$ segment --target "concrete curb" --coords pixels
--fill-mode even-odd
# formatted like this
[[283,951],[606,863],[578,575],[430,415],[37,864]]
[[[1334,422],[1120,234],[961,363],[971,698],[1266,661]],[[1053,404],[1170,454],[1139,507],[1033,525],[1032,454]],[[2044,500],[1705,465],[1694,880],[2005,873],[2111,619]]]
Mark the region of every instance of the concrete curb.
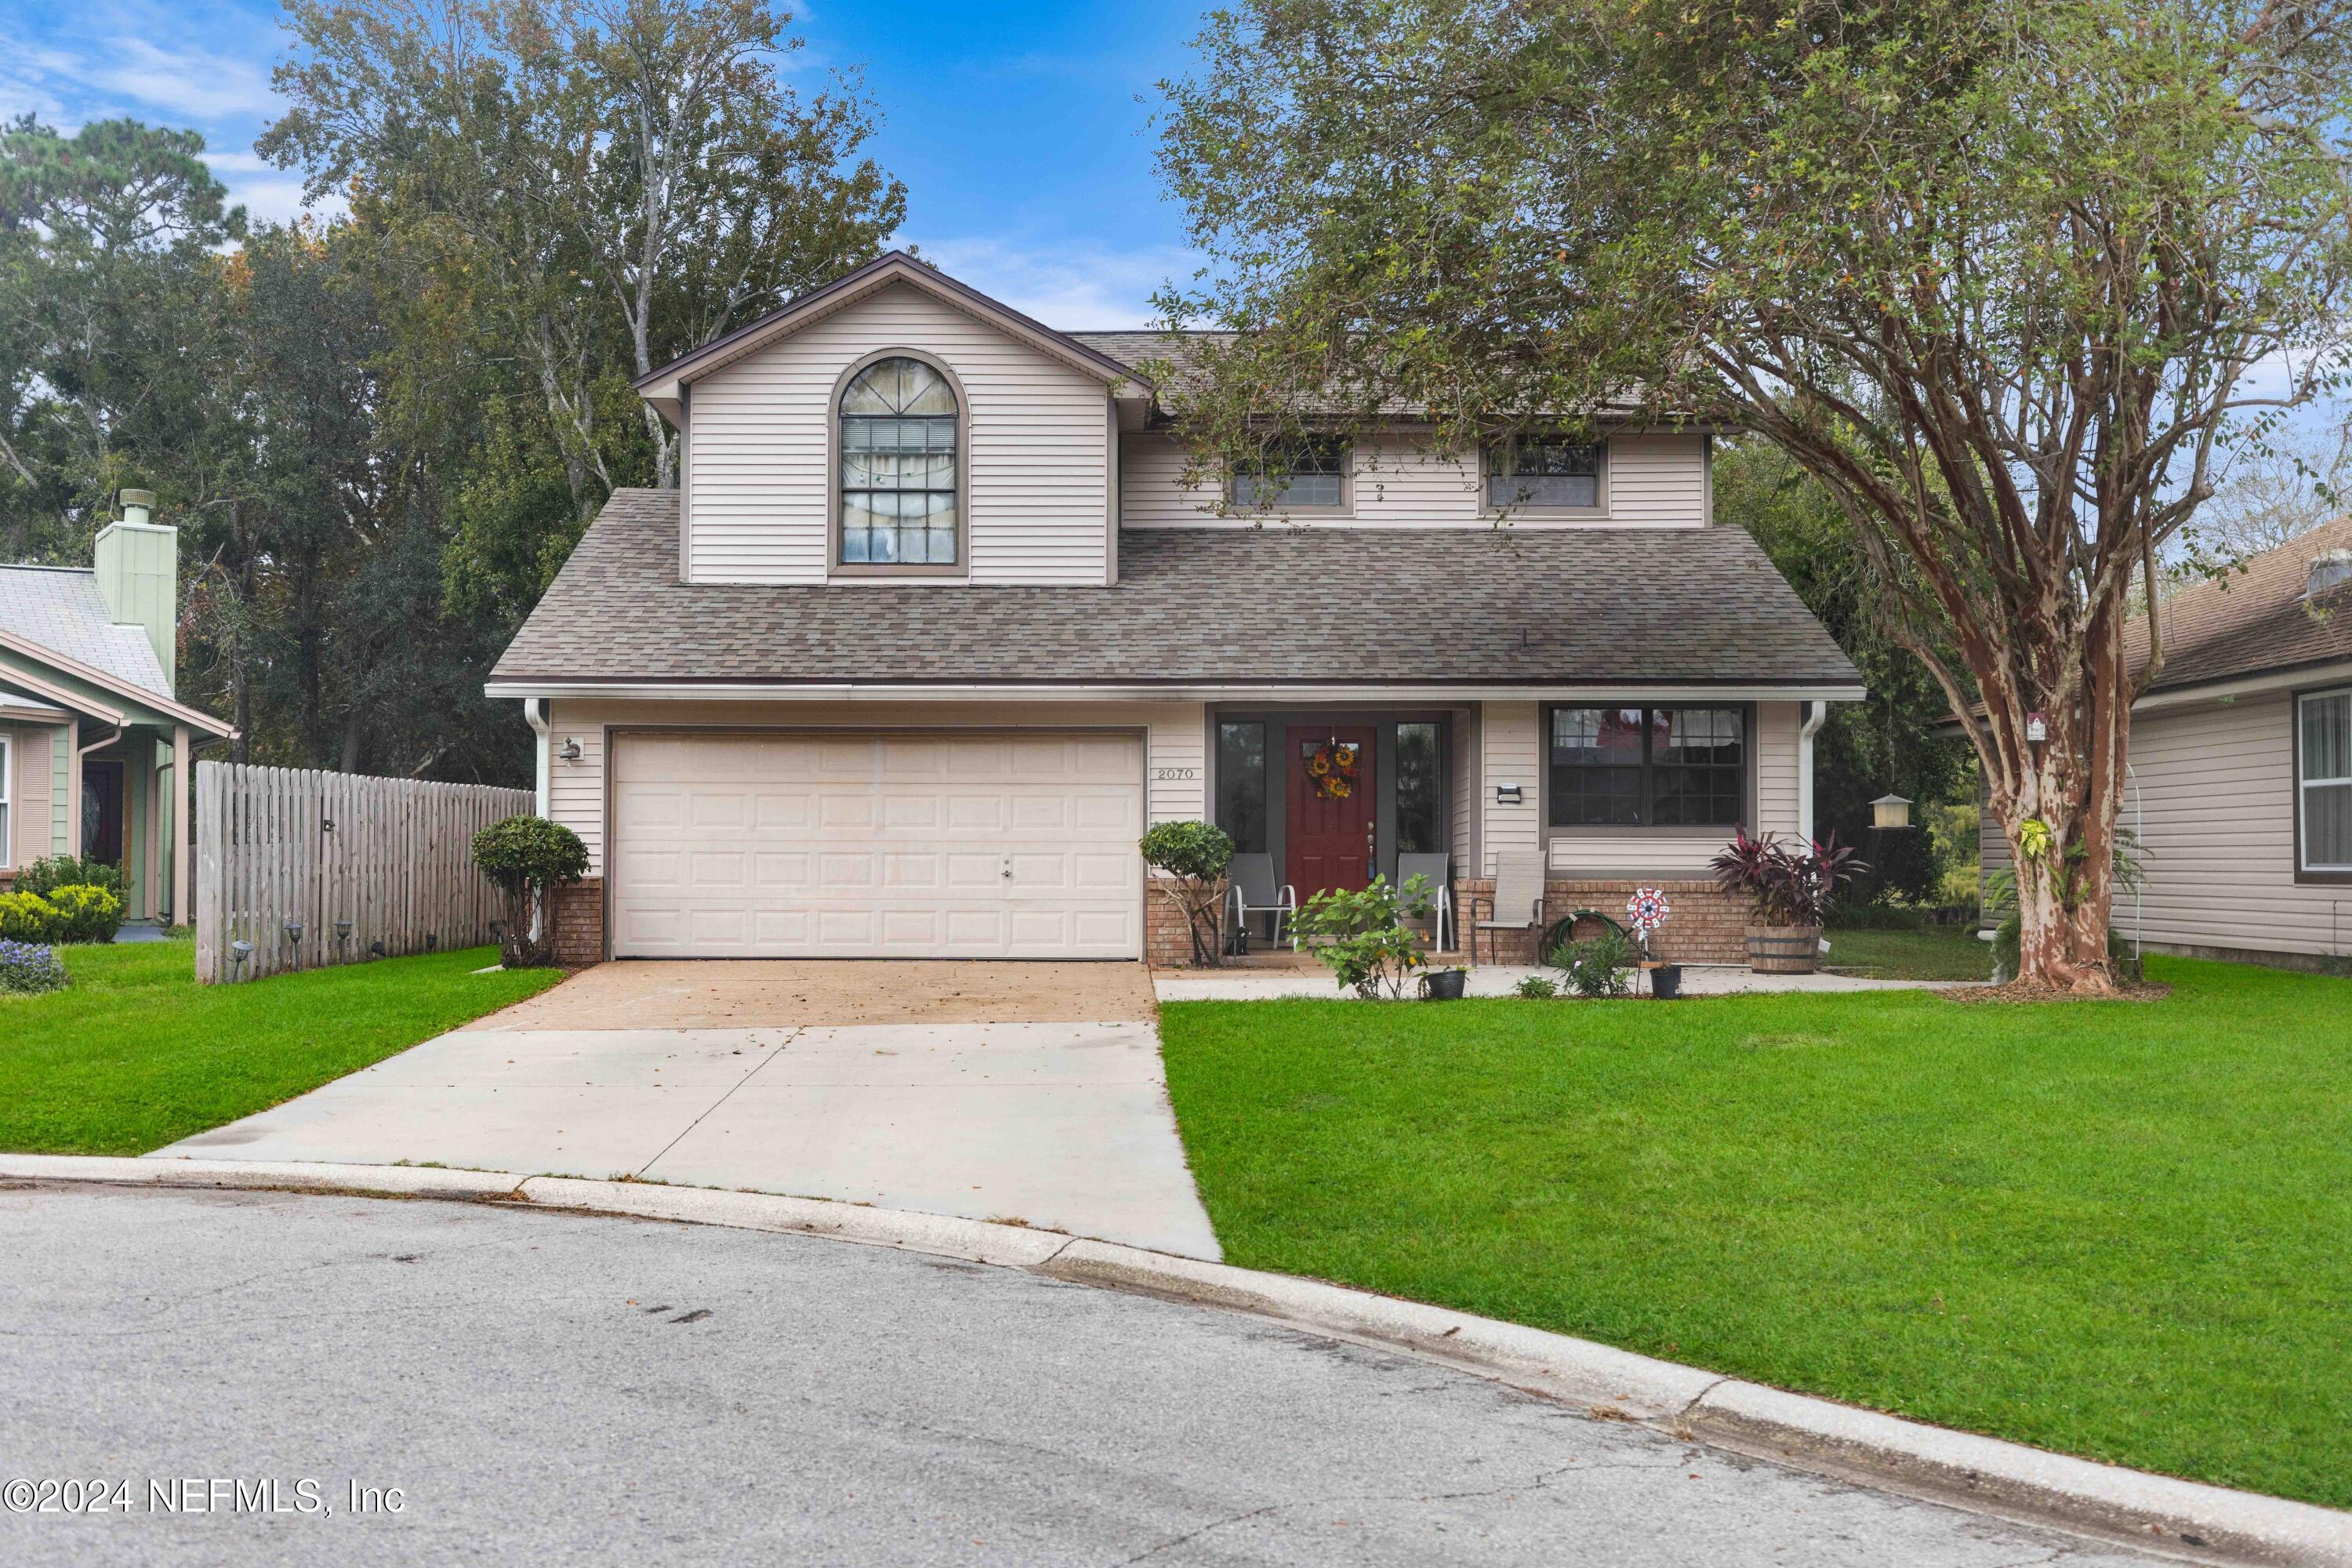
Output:
[[1313,1331],[1396,1349],[1584,1407],[1593,1417],[1628,1420],[1800,1468],[2204,1561],[2259,1563],[2290,1568],[2352,1568],[2352,1513],[2115,1467],[1758,1385],[1566,1336],[1333,1285],[1000,1224],[762,1194],[416,1167],[0,1154],[0,1179],[323,1192],[485,1201],[811,1236],[1021,1268],[1055,1279],[1258,1316]]

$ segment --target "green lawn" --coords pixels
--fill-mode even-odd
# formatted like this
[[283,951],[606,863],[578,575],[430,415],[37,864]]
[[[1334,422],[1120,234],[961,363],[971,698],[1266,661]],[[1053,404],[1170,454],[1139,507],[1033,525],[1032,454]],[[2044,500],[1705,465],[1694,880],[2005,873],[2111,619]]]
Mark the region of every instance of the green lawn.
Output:
[[1183,1003],[1160,1009],[1170,1085],[1195,1174],[1228,1258],[1535,1324],[1724,1372],[2048,1447],[2345,1507],[2352,1493],[2352,984],[2325,976],[2152,958],[2169,1000],[2068,1005],[1958,1004],[1925,992],[1731,997],[1678,1002]]
[[1991,944],[1979,939],[1973,925],[1910,931],[1871,929],[1833,929],[1825,933],[1832,948],[1823,963],[1832,970],[1872,978],[1937,980],[1983,980],[1990,977]]
[[62,948],[73,984],[65,991],[37,996],[0,995],[0,1151],[133,1155],[265,1109],[476,1017],[541,991],[562,976],[552,970],[472,974],[498,959],[491,948],[382,961],[208,988],[194,983],[192,942]]

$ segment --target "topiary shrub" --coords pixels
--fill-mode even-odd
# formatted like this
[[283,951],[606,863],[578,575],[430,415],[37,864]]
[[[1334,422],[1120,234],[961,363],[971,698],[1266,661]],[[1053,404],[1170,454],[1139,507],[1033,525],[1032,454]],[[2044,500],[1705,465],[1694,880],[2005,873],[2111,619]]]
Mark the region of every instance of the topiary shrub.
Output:
[[50,946],[0,939],[0,993],[32,994],[58,990],[68,984],[67,971]]
[[1172,879],[1171,892],[1187,917],[1193,963],[1197,965],[1216,965],[1220,961],[1218,884],[1229,867],[1234,852],[1234,841],[1223,830],[1205,822],[1187,820],[1154,824],[1139,840],[1139,849],[1148,865]]
[[554,886],[582,880],[589,864],[584,844],[572,829],[542,817],[524,815],[509,817],[479,831],[472,840],[473,861],[506,897],[507,916],[501,940],[502,963],[510,968],[544,966],[551,962],[552,942],[548,894]]
[[104,887],[81,884],[66,884],[53,889],[46,897],[58,917],[58,929],[53,940],[69,942],[102,943],[112,942],[122,922],[124,908],[121,899]]
[[0,894],[0,939],[17,942],[47,943],[61,940],[65,919],[56,908],[37,893],[16,891]]
[[121,867],[97,859],[61,855],[39,858],[28,864],[16,878],[16,890],[47,897],[60,887],[83,886],[102,889],[121,900],[126,889]]

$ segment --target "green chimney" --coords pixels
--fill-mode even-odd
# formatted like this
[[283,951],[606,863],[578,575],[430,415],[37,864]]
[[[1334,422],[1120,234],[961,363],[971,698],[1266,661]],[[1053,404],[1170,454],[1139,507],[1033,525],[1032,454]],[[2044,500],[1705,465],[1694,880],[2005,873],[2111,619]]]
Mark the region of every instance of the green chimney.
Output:
[[177,612],[177,529],[152,523],[152,492],[125,489],[117,496],[124,516],[98,533],[95,550],[96,582],[114,623],[136,626],[147,634],[169,686],[176,695],[175,651]]

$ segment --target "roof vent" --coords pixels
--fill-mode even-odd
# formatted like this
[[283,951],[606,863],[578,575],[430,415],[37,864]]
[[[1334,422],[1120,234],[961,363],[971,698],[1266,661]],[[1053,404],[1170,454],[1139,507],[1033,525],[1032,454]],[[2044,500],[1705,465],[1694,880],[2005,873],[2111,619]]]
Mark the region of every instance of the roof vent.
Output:
[[2305,598],[2315,597],[2352,579],[2352,549],[2336,548],[2314,555],[2309,562]]

